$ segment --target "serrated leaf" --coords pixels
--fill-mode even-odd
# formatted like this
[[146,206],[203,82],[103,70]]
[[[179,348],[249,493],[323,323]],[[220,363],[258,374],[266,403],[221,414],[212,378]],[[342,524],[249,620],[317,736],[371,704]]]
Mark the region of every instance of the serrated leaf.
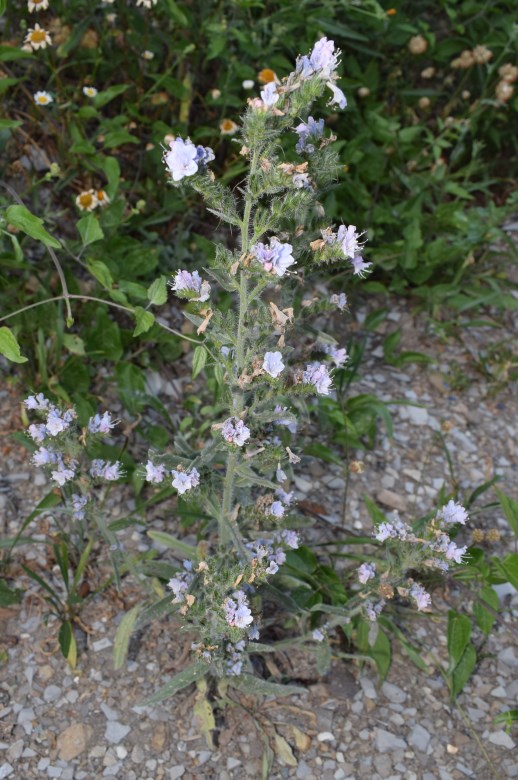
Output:
[[43,219],[33,215],[24,205],[14,205],[8,207],[5,215],[8,222],[9,223],[31,237],[42,242],[45,246],[57,249],[61,248],[61,243],[47,232],[43,226]]
[[200,663],[195,663],[175,675],[160,689],[150,697],[143,701],[139,702],[138,706],[148,706],[163,701],[207,674],[208,669],[207,665]]
[[450,609],[448,613],[447,644],[450,661],[450,668],[454,669],[460,661],[469,643],[471,632],[471,623],[468,617],[460,614]]
[[142,605],[138,604],[125,614],[120,623],[115,634],[113,655],[114,661],[114,667],[116,671],[121,668],[126,658],[129,642]]
[[29,360],[21,354],[20,347],[15,336],[9,328],[4,326],[5,327],[0,327],[0,354],[5,356],[9,360],[16,363],[24,363]]
[[165,276],[161,276],[151,284],[147,291],[147,295],[148,299],[152,304],[157,306],[165,304],[168,296],[167,291],[167,279]]
[[136,324],[133,334],[134,337],[138,336],[150,330],[150,328],[155,324],[155,316],[151,312],[147,311],[141,307],[135,307],[134,312]]
[[104,234],[97,218],[93,213],[89,213],[81,218],[77,223],[76,226],[81,237],[84,248],[85,247],[104,238]]
[[193,354],[192,363],[192,378],[194,379],[203,369],[206,363],[208,354],[206,350],[202,345],[198,345],[194,350]]

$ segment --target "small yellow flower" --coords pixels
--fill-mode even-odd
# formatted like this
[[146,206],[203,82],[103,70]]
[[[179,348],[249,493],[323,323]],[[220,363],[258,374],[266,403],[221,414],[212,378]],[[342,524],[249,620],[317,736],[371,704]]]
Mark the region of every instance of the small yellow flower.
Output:
[[102,189],[101,189],[96,192],[97,204],[101,207],[105,207],[109,205],[111,201],[109,197],[106,192]]
[[142,53],[142,58],[149,61],[153,59],[155,55],[154,52],[153,52],[149,50],[144,50]]
[[29,44],[34,50],[38,50],[40,48],[46,48],[46,46],[52,44],[51,35],[36,22],[34,29],[30,27],[24,40],[24,44]]
[[98,94],[98,90],[94,87],[88,86],[84,86],[82,91],[84,95],[88,97],[93,98]]
[[278,78],[276,74],[272,69],[268,68],[264,68],[257,74],[257,78],[261,83],[266,84],[272,82],[277,82]]
[[28,11],[32,13],[32,12],[42,10],[47,10],[49,6],[48,0],[28,0]]
[[45,91],[39,91],[34,94],[34,101],[37,105],[44,106],[48,105],[53,102],[53,98],[51,94]]
[[240,127],[231,119],[223,119],[219,125],[220,131],[222,135],[234,135]]
[[386,15],[390,17],[393,16],[395,16],[397,13],[397,9],[394,8],[390,8],[386,11]]
[[98,203],[97,195],[93,189],[87,191],[83,191],[77,196],[75,200],[76,204],[80,210],[87,211],[91,212],[97,207]]

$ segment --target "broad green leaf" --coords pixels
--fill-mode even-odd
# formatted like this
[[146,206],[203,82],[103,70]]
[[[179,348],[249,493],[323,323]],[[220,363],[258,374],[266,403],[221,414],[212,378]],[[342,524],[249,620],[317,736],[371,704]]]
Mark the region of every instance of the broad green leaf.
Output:
[[448,613],[447,643],[451,669],[455,668],[460,661],[469,643],[471,632],[471,623],[468,617],[451,610]]
[[147,291],[147,297],[152,304],[159,306],[165,304],[167,300],[167,280],[166,276],[159,276],[150,286]]
[[63,336],[63,343],[66,349],[73,354],[79,355],[81,356],[85,355],[85,348],[84,343],[81,337],[76,334],[66,333]]
[[81,218],[78,222],[76,226],[80,234],[82,240],[83,246],[88,246],[88,245],[104,238],[104,234],[97,218],[93,213],[89,213]]
[[477,659],[476,650],[472,644],[468,644],[458,663],[449,676],[451,696],[453,700],[459,694],[470,677],[476,665]]
[[175,675],[160,689],[150,697],[143,701],[138,703],[138,706],[147,706],[158,703],[168,698],[178,691],[181,690],[207,674],[208,668],[206,664],[200,663],[195,663]]
[[98,163],[102,169],[108,181],[106,188],[106,191],[110,199],[113,199],[117,191],[120,179],[120,165],[116,157],[103,157]]
[[518,554],[514,553],[510,553],[500,562],[505,572],[509,582],[518,590]]
[[14,205],[7,208],[6,213],[6,218],[9,223],[31,237],[42,242],[45,246],[57,249],[61,248],[61,243],[47,232],[43,226],[43,219],[32,214],[25,206],[19,205]]
[[136,307],[134,310],[136,325],[132,335],[135,337],[148,332],[155,322],[155,317],[152,312],[146,310],[141,307]]
[[113,284],[113,278],[109,269],[104,262],[100,260],[88,259],[87,262],[87,267],[90,272],[100,283],[104,287],[111,288]]
[[196,552],[194,547],[188,544],[183,542],[170,534],[160,531],[153,531],[151,530],[146,533],[151,539],[166,547],[176,550],[188,558],[196,557]]
[[117,629],[114,641],[114,668],[117,670],[121,668],[126,658],[129,642],[142,605],[138,604],[124,615]]
[[9,360],[16,363],[25,363],[29,359],[21,355],[20,348],[16,338],[10,329],[4,326],[5,327],[0,327],[0,354],[4,355]]
[[498,714],[494,719],[494,723],[504,723],[507,727],[511,728],[514,722],[518,721],[518,709],[511,709]]
[[204,346],[199,344],[194,350],[193,354],[192,363],[192,378],[194,379],[203,369],[206,363],[208,354]]
[[27,58],[31,58],[34,56],[33,52],[27,52],[20,48],[16,46],[1,45],[0,48],[0,61],[13,61],[18,59]]
[[507,520],[516,538],[518,539],[518,501],[509,497],[497,488],[494,488],[500,504]]
[[333,463],[337,465],[343,466],[343,459],[341,459],[329,448],[321,443],[315,442],[305,447],[304,450],[305,454],[311,455],[320,459],[326,462]]
[[19,120],[4,119],[0,119],[0,130],[11,129],[19,126],[23,124],[23,122]]

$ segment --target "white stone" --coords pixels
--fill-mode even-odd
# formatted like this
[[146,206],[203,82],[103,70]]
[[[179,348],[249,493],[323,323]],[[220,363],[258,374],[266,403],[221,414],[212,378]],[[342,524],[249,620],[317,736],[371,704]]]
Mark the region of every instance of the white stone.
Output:
[[392,683],[388,682],[384,682],[382,686],[382,692],[389,701],[394,703],[401,704],[405,702],[407,698],[407,694],[399,687]]
[[14,769],[11,764],[10,764],[6,762],[1,765],[0,766],[0,780],[2,780],[10,776],[14,770]]
[[317,736],[317,740],[320,742],[335,741],[335,736],[330,732],[326,731],[324,732],[320,732]]

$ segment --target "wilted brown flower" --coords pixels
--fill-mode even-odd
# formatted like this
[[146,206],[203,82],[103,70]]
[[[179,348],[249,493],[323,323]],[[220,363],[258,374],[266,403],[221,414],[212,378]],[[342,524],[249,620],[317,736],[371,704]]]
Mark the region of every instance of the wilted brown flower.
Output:
[[470,50],[464,50],[459,57],[453,60],[450,64],[451,68],[456,69],[467,69],[471,67],[475,64],[475,60],[473,54]]
[[503,103],[509,101],[515,91],[512,85],[506,81],[502,81],[498,83],[495,91],[497,99],[498,100]]
[[498,71],[499,75],[504,82],[512,83],[518,79],[518,67],[510,63],[506,63],[500,67]]
[[473,49],[472,54],[474,59],[477,64],[486,64],[491,60],[493,56],[493,52],[483,45],[478,45]]

